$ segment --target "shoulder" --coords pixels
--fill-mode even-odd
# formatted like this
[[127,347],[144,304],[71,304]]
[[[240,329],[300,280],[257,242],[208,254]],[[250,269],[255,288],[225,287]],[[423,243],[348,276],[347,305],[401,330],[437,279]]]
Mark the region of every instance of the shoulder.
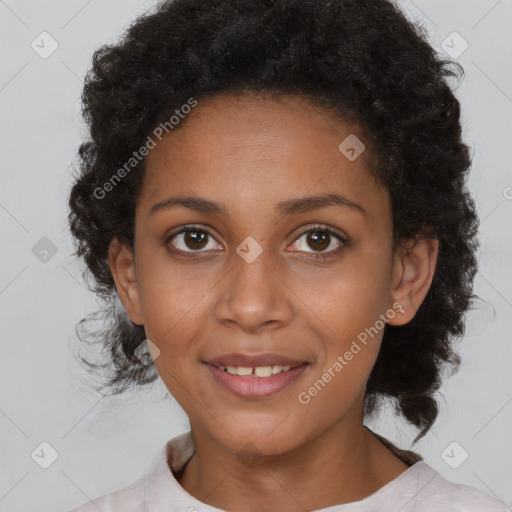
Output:
[[144,512],[145,508],[145,479],[143,478],[135,482],[112,493],[108,494],[87,502],[78,507],[71,510],[68,512],[98,512],[99,509],[103,512]]
[[80,506],[69,511],[70,512],[144,512],[157,509],[163,503],[171,504],[177,502],[180,493],[184,493],[173,475],[172,470],[179,470],[193,454],[195,447],[192,436],[190,431],[184,434],[175,437],[168,441],[156,456],[144,476],[131,484],[116,491],[88,501]]
[[414,468],[416,471],[411,473],[415,474],[417,486],[416,493],[409,503],[410,507],[406,507],[404,511],[441,510],[445,512],[511,512],[512,510],[499,500],[471,486],[448,481],[429,465],[422,461],[415,464]]

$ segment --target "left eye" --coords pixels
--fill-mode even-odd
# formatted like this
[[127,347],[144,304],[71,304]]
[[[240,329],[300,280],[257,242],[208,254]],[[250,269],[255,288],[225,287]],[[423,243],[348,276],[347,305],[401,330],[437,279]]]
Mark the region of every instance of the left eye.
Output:
[[[324,253],[336,253],[346,245],[347,241],[339,235],[328,228],[319,226],[310,229],[302,233],[295,241],[294,245],[298,245],[298,251],[304,250],[307,252],[311,252],[315,253],[320,252],[319,256],[322,257]],[[306,251],[305,246],[313,247],[314,251]],[[334,247],[332,247],[333,242],[337,242]],[[327,250],[330,246],[332,250]]]

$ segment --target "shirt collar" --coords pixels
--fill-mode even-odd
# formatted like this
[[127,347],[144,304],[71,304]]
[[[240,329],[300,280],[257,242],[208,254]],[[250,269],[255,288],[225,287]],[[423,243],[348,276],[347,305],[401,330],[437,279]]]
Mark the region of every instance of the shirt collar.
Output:
[[191,430],[174,438],[167,442],[157,457],[150,472],[145,481],[145,497],[146,505],[145,512],[222,512],[221,510],[205,504],[188,493],[179,483],[173,473],[181,470],[195,453],[195,445]]

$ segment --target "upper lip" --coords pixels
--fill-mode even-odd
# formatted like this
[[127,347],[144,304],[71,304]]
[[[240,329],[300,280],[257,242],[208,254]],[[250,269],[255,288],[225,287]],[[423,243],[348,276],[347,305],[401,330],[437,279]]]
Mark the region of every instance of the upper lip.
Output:
[[255,367],[279,365],[284,366],[296,367],[307,363],[307,361],[295,359],[281,355],[272,353],[265,353],[249,355],[250,354],[236,353],[228,353],[203,362],[216,366],[230,366]]

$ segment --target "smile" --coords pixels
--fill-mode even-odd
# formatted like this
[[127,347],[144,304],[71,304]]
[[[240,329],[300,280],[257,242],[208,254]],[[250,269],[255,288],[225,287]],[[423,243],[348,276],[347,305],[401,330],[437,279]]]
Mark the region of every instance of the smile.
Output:
[[235,395],[241,397],[248,399],[254,399],[270,397],[287,387],[297,380],[305,371],[309,367],[308,363],[303,363],[293,367],[289,365],[272,365],[251,367],[243,366],[232,366],[214,365],[206,362],[205,365],[214,379],[214,381]]

